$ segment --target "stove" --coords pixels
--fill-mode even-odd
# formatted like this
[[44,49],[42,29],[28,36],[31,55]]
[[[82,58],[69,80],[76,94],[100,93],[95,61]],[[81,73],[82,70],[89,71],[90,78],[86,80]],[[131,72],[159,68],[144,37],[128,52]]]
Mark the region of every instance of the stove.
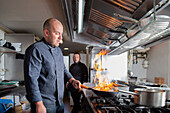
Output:
[[129,95],[128,97],[126,96],[120,95],[122,96],[117,98],[109,97],[100,97],[96,95],[91,92],[90,95],[86,94],[88,93],[83,91],[83,97],[81,101],[82,108],[82,112],[85,113],[170,113],[170,106],[158,107],[159,108],[144,106],[138,105],[134,103],[134,97]]

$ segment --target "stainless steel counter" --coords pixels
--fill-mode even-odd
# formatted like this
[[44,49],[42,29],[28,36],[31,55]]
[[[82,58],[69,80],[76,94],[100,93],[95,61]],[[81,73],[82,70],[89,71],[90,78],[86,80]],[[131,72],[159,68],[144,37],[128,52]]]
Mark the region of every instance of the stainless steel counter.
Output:
[[21,97],[26,95],[26,93],[25,86],[17,86],[19,87],[15,87],[8,89],[7,89],[0,91],[0,97],[1,97],[8,95],[16,95],[21,96]]

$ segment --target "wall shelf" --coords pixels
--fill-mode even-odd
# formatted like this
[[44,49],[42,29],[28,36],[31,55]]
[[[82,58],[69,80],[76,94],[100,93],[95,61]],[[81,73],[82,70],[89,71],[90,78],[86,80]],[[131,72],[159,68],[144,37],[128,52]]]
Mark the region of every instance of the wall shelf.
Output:
[[0,47],[0,52],[3,53],[21,53],[19,52],[14,50],[4,47]]

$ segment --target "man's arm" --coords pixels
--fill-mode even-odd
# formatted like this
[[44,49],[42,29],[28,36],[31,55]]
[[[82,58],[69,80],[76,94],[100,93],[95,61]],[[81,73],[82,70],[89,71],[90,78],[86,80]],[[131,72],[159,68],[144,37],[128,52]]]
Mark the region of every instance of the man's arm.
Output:
[[81,84],[80,81],[76,80],[66,68],[64,65],[64,72],[65,78],[68,82],[69,80],[69,84],[70,83],[75,87],[73,88],[80,89],[81,88]]
[[[41,63],[42,63],[41,59],[40,55],[41,56],[37,49],[33,48],[34,47],[29,47],[26,52],[25,54],[24,65],[24,69],[25,85],[28,99],[31,103],[35,103],[35,104],[40,102],[41,104],[42,100],[41,93],[40,93],[38,84],[38,80],[40,73],[41,67],[42,67]],[[37,105],[39,105],[38,103]]]

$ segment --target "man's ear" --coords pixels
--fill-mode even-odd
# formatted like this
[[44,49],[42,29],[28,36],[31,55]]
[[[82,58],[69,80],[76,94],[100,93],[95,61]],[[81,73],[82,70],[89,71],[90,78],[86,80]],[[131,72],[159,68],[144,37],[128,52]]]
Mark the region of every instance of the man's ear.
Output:
[[46,29],[44,29],[44,34],[47,38],[49,35],[49,31]]

